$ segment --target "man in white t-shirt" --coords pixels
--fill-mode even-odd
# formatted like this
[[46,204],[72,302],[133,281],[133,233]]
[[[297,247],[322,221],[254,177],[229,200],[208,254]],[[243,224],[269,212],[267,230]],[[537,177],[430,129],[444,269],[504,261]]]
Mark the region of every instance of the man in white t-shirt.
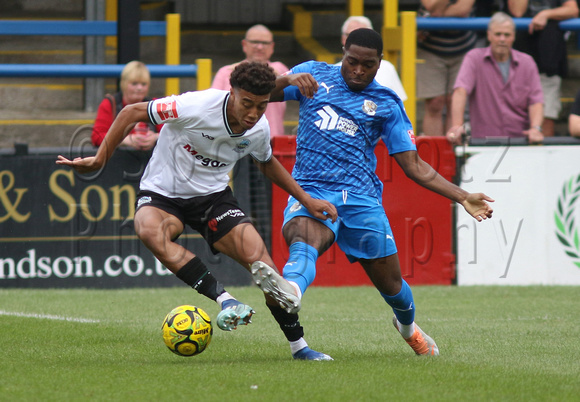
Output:
[[72,167],[81,174],[103,168],[126,134],[129,126],[138,121],[164,123],[156,147],[142,177],[136,203],[134,225],[138,237],[164,266],[195,290],[218,303],[222,309],[216,320],[219,329],[228,331],[249,323],[254,310],[233,298],[214,277],[202,261],[193,253],[174,241],[182,232],[186,223],[200,233],[215,253],[222,252],[238,262],[251,272],[254,280],[265,292],[267,305],[280,325],[288,321],[287,317],[294,317],[300,308],[300,299],[295,288],[280,275],[260,235],[240,208],[228,185],[230,172],[237,161],[247,155],[251,155],[265,176],[300,201],[313,214],[319,218],[336,220],[337,214],[335,207],[327,201],[315,199],[306,193],[272,154],[269,124],[264,114],[276,79],[273,69],[265,64],[246,62],[237,66],[231,74],[229,91],[213,89],[182,94],[126,106],[118,115],[98,150],[95,156],[70,160],[59,155],[56,163]]
[[[385,60],[381,60],[379,69],[374,79],[380,84],[393,90],[403,102],[407,100],[407,95],[400,80],[396,70],[393,64]],[[350,33],[356,29],[363,28],[373,29],[372,22],[366,16],[352,16],[347,18],[343,24],[341,30],[341,40],[342,46],[344,46],[347,38]],[[342,60],[336,64],[336,65],[342,65]]]

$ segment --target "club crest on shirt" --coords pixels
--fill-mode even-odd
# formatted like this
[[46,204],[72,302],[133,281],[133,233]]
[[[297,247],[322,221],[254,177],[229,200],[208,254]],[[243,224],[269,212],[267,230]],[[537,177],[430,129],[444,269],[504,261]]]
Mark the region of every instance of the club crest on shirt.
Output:
[[243,139],[243,140],[239,142],[233,150],[234,151],[238,153],[241,153],[250,145],[251,141],[247,139]]
[[362,108],[363,112],[370,116],[374,116],[376,112],[377,108],[377,105],[372,101],[368,100],[364,100]]

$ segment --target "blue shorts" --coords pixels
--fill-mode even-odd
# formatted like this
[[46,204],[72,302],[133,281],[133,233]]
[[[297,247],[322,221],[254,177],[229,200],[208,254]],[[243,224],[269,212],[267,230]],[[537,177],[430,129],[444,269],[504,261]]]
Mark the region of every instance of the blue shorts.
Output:
[[330,191],[304,186],[304,190],[314,198],[327,200],[335,206],[338,212],[338,219],[334,224],[329,220],[322,221],[312,216],[294,197],[290,196],[284,212],[284,225],[296,216],[306,216],[321,222],[334,232],[336,243],[346,255],[350,262],[354,262],[360,259],[373,259],[385,257],[397,253],[397,249],[389,222],[383,207],[378,198],[349,193],[345,190],[341,191]]

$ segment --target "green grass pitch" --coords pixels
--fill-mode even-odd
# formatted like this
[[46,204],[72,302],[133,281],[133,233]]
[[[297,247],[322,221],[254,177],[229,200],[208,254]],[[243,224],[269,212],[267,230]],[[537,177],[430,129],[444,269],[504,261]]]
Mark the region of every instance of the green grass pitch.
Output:
[[160,329],[165,314],[180,304],[192,304],[201,307],[214,319],[218,311],[217,305],[188,288],[105,290],[38,290],[0,289],[0,401],[265,401],[580,401],[580,287],[464,287],[414,286],[413,290],[417,307],[416,321],[438,344],[442,355],[434,358],[416,356],[391,325],[392,313],[373,287],[310,288],[304,297],[300,315],[310,347],[332,355],[333,362],[293,361],[286,341],[264,304],[261,292],[255,287],[229,288],[230,293],[254,307],[257,312],[251,325],[225,333],[215,326],[211,344],[201,355],[189,358],[175,356],[163,344]]

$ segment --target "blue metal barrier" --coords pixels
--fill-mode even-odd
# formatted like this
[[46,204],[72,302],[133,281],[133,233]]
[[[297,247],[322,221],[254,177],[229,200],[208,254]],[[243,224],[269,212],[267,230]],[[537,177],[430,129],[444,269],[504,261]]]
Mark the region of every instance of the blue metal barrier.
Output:
[[[426,30],[476,30],[483,31],[487,30],[488,25],[490,18],[486,17],[464,18],[430,17],[430,18],[420,17],[416,19],[417,23],[417,29]],[[559,22],[561,30],[580,31],[580,18],[577,18]],[[516,30],[526,30],[532,19],[530,18],[513,18],[516,25]]]
[[[71,78],[108,77],[118,78],[125,65],[95,64],[0,64],[0,77],[48,77]],[[151,77],[197,77],[198,65],[147,65],[150,72]]]
[[[69,21],[65,20],[53,21],[19,20],[0,20],[0,35],[46,35],[79,36],[113,36],[117,35],[117,21]],[[140,21],[140,36],[166,36],[166,21]]]

